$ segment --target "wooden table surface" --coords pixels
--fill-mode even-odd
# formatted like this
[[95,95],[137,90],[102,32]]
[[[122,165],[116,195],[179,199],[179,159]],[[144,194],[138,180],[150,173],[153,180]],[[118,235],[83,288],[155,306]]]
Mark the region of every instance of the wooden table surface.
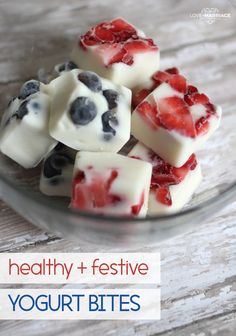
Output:
[[[89,25],[101,20],[122,16],[146,31],[147,34],[155,38],[161,48],[162,56],[161,67],[176,65],[182,67],[186,75],[190,75],[197,82],[207,83],[207,88],[212,88],[212,96],[217,93],[215,81],[220,73],[225,79],[221,82],[223,95],[217,97],[218,101],[226,109],[236,105],[235,83],[236,67],[236,2],[219,0],[211,1],[199,1],[115,0],[104,1],[68,0],[6,1],[0,0],[0,99],[17,89],[24,80],[34,77],[40,65],[50,72],[53,65],[66,59],[71,48],[73,40],[77,34],[85,31]],[[157,245],[145,246],[137,251],[160,251],[162,262],[162,316],[161,321],[0,321],[0,336],[21,335],[35,336],[40,335],[50,336],[59,335],[119,335],[125,336],[162,335],[219,336],[236,334],[236,201],[194,231]],[[81,246],[59,238],[52,233],[43,232],[27,222],[2,202],[0,206],[0,252],[90,252],[90,245]],[[218,8],[220,12],[231,13],[231,18],[220,19],[213,23],[202,22],[190,17],[190,13],[197,13],[206,8]],[[212,61],[216,62],[214,67],[209,66]]]

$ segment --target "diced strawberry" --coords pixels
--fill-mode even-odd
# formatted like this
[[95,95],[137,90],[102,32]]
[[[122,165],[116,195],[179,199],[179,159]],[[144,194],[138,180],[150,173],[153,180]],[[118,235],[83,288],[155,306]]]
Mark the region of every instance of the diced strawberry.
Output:
[[112,20],[110,23],[111,28],[110,28],[112,32],[117,32],[125,30],[132,31],[134,33],[136,33],[136,31],[133,26],[132,26],[125,21],[121,19],[114,19],[116,20]]
[[209,98],[204,94],[195,93],[195,95],[194,93],[191,97],[195,105],[196,104],[203,104],[203,105],[208,103],[209,102]]
[[107,180],[104,180],[102,176],[98,175],[95,172],[92,176],[91,181],[88,185],[86,182],[84,173],[79,172],[79,173],[76,177],[73,182],[73,188],[72,207],[82,209],[104,208],[106,205],[115,204],[121,201],[121,197],[119,195],[111,194],[109,192],[113,182],[117,178],[118,174],[117,170],[112,170],[111,174]]
[[115,39],[113,34],[110,30],[106,29],[103,25],[98,25],[95,29],[95,35],[97,39],[103,42],[108,42],[112,43]]
[[189,85],[188,84],[187,90],[187,94],[190,95],[194,93],[198,92],[198,90],[195,86]]
[[187,85],[185,77],[184,77],[180,75],[172,75],[169,80],[169,84],[170,84],[172,88],[180,92],[185,94],[187,89]]
[[157,106],[152,106],[149,102],[145,101],[138,105],[137,110],[138,112],[144,119],[149,125],[151,128],[156,129],[157,129],[160,124],[158,116]]
[[184,100],[188,106],[192,106],[194,104],[191,98],[191,95],[186,94],[184,97]]
[[141,53],[152,50],[156,50],[157,48],[154,44],[150,42],[150,39],[140,39],[138,40],[128,41],[124,46],[125,50],[126,50],[131,54]]
[[155,193],[156,200],[161,203],[165,205],[170,206],[172,205],[172,201],[169,189],[164,187],[160,187],[162,188],[158,188]]
[[108,65],[110,65],[114,63],[122,62],[125,55],[126,55],[126,51],[123,49],[122,49],[118,52],[109,60]]
[[185,100],[190,106],[196,104],[200,104],[204,105],[208,103],[209,103],[209,99],[205,94],[201,94],[197,92],[190,95],[187,95]]
[[142,102],[151,92],[151,90],[147,89],[141,89],[141,90],[135,93],[132,98],[132,105],[134,108]]
[[145,195],[144,191],[143,191],[140,198],[139,204],[135,205],[134,204],[131,208],[131,214],[134,215],[138,215],[140,212],[142,208],[144,203]]
[[196,137],[195,126],[190,112],[188,107],[184,101],[184,100],[178,97],[175,96],[161,99],[158,102],[159,118],[162,125],[169,130],[174,130],[186,136],[192,137]]
[[117,177],[118,177],[118,173],[117,170],[112,170],[111,174],[109,178],[106,183],[106,189],[109,191],[112,185],[112,184]]
[[[122,62],[128,65],[132,65],[134,60],[133,59],[133,55],[137,53],[142,53],[144,52],[158,50],[158,47],[154,43],[152,39],[140,37],[139,38],[138,33],[135,28],[126,22],[121,19],[117,19],[110,22],[103,22],[94,27],[91,28],[85,35],[81,36],[80,45],[85,51],[88,46],[97,46],[96,51],[104,60],[106,66],[112,65],[114,63]],[[117,51],[114,53],[115,49]]]
[[178,184],[179,183],[184,180],[184,179],[188,173],[189,172],[189,168],[184,165],[182,167],[178,168],[173,167],[172,171],[174,175],[175,175],[178,180]]
[[179,74],[179,70],[175,67],[171,68],[169,68],[164,71],[171,74]]
[[[79,171],[73,181],[72,192],[72,207],[76,208],[85,209],[87,201],[86,200],[86,194],[84,188],[83,189],[84,184],[82,184],[85,180],[85,175],[83,171]],[[81,187],[82,185],[82,189]]]
[[74,208],[83,209],[81,210],[86,209],[88,208],[87,199],[87,190],[86,185],[82,184],[74,184],[73,187],[73,195],[71,203],[71,206]]
[[153,172],[151,180],[151,188],[158,186],[168,186],[179,183],[178,182],[178,181],[174,175],[170,172],[165,174],[162,173],[157,171],[155,174],[155,168],[153,168]]
[[197,165],[197,161],[196,156],[195,154],[192,154],[189,158],[187,162],[186,161],[185,166],[187,166],[190,170],[194,170],[195,169]]
[[153,74],[152,78],[154,81],[167,82],[171,76],[167,72],[161,71],[157,71],[157,72]]
[[196,131],[198,135],[203,135],[207,133],[209,129],[209,122],[206,117],[201,117],[196,123]]
[[153,74],[152,78],[154,81],[156,85],[154,86],[156,87],[160,85],[160,83],[166,82],[170,84],[172,88],[182,93],[186,93],[187,87],[186,78],[178,74],[179,72],[177,68],[171,68],[164,71],[157,71],[157,72]]
[[215,106],[211,103],[210,102],[206,104],[205,104],[208,116],[214,115],[216,114],[216,110]]

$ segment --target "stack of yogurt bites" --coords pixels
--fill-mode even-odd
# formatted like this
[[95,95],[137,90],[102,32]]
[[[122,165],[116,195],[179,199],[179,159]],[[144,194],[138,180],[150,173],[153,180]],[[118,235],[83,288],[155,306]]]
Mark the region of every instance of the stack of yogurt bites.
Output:
[[[1,127],[0,148],[3,153],[25,168],[33,168],[43,160],[40,182],[40,191],[47,195],[71,197],[70,206],[79,210],[104,214],[131,216],[161,215],[178,211],[189,201],[202,179],[201,169],[195,153],[220,125],[221,108],[213,104],[205,94],[201,93],[182,76],[177,68],[170,68],[163,71],[159,71],[159,47],[140,30],[121,18],[107,22],[102,22],[93,27],[76,41],[70,57],[70,61],[56,67],[59,74],[48,85],[35,80],[30,80],[23,85],[18,97],[12,98],[2,118]],[[128,142],[132,134],[138,142],[126,156],[118,153]]]

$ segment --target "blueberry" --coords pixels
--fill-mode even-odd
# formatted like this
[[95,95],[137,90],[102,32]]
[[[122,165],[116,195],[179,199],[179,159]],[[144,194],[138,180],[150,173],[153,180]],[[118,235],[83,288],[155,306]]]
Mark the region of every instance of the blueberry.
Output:
[[28,113],[28,109],[27,107],[28,101],[26,100],[23,102],[22,102],[15,114],[15,115],[12,116],[16,116],[17,119],[23,119],[25,115],[29,114]]
[[102,85],[100,77],[97,74],[93,72],[87,71],[83,71],[85,72],[81,72],[78,76],[78,79],[88,87],[91,91],[98,92],[102,90]]
[[61,153],[53,153],[45,160],[44,164],[43,173],[45,177],[49,178],[60,175],[62,174],[62,170],[68,163],[72,163],[73,165],[73,161],[68,155]]
[[24,99],[30,95],[35,93],[39,91],[40,89],[40,82],[35,80],[31,80],[31,81],[26,82],[22,87],[20,91],[19,99]]
[[70,61],[69,60],[66,64],[66,70],[71,70],[79,68],[78,67],[74,62]]
[[66,63],[61,63],[63,64],[57,65],[56,64],[55,68],[58,73],[60,73],[66,70]]
[[32,107],[33,109],[38,110],[39,110],[41,106],[39,102],[35,101],[34,103],[33,101]]
[[104,95],[108,103],[108,108],[111,109],[116,108],[117,106],[118,97],[118,93],[116,91],[112,90],[108,89],[110,90],[105,90],[103,91],[103,95]]
[[118,125],[118,121],[114,113],[115,112],[110,111],[106,111],[108,112],[103,113],[101,119],[102,117],[103,132],[107,133],[111,133],[114,137],[116,134],[116,130],[111,127],[110,123],[113,123],[114,125]]
[[60,64],[55,67],[56,70],[59,74],[64,71],[69,71],[75,69],[79,68],[78,67],[75,63],[71,61],[67,61],[67,62]]
[[90,98],[86,97],[77,97],[71,105],[69,113],[74,124],[81,125],[86,125],[92,121],[96,116],[97,114],[97,110],[96,106],[92,100]]

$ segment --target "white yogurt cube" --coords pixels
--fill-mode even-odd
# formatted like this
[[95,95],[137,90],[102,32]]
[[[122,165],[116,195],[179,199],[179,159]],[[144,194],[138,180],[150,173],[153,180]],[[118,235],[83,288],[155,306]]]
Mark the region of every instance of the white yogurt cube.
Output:
[[60,143],[48,154],[44,161],[41,173],[40,182],[39,188],[41,192],[49,196],[64,196],[71,197],[71,192],[72,180],[75,157],[77,152],[72,149],[67,147]]
[[153,84],[150,88],[150,81],[141,87],[139,91],[135,90],[132,104],[137,105],[132,115],[131,128],[132,135],[151,149],[167,162],[176,167],[181,167],[188,159],[212,134],[219,126],[221,115],[221,108],[212,104],[207,96],[199,93],[196,87],[187,84],[185,78],[181,76],[176,68],[172,68],[165,71],[159,71],[153,75]]
[[118,152],[129,139],[130,135],[131,121],[131,91],[123,86],[116,85],[109,81],[100,77],[93,72],[76,69],[65,73],[51,82],[49,86],[52,98],[50,124],[50,133],[52,137],[66,145],[76,150],[97,151]]
[[106,214],[132,216],[146,216],[152,168],[150,163],[126,157],[119,154],[111,153],[103,153],[79,152],[76,157],[73,182],[73,189],[71,207],[85,211],[89,211],[101,214]]
[[0,151],[21,165],[26,168],[31,168],[37,165],[57,143],[49,134],[49,124],[50,102],[50,98],[47,91],[47,86],[35,80],[32,80],[25,83],[22,87],[18,98],[13,98],[9,104],[2,118],[1,124],[0,143]]
[[150,78],[153,73],[159,69],[159,49],[155,44],[152,39],[146,37],[143,32],[121,18],[117,18],[109,22],[102,22],[93,27],[84,35],[79,37],[74,46],[71,56],[71,60],[77,64],[82,69],[94,71],[103,77],[109,79],[118,84],[131,88],[144,81]]
[[148,208],[148,215],[158,215],[174,213],[182,209],[187,202],[189,201],[199,185],[202,179],[201,168],[194,153],[183,166],[179,168],[175,168],[163,160],[151,150],[139,142],[133,148],[128,155],[130,157],[146,161],[151,163],[153,168],[152,173],[151,183]]

